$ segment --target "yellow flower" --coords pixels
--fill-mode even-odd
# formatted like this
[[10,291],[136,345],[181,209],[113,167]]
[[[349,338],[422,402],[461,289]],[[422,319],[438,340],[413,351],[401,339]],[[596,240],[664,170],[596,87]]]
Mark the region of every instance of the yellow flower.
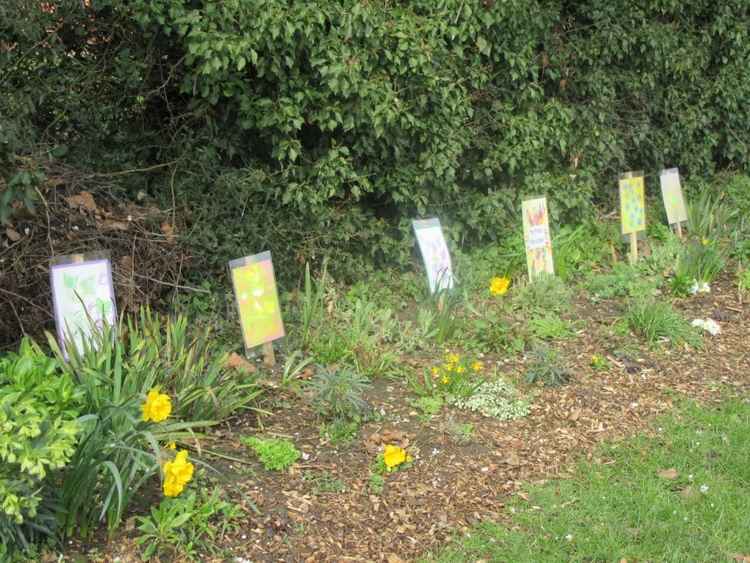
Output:
[[706,238],[703,238],[702,241],[701,240],[703,246],[707,246],[710,242],[710,240]]
[[430,369],[432,370],[431,371],[433,378],[437,378],[438,377],[440,372],[439,368],[435,367],[434,367]]
[[465,372],[467,370],[462,366],[460,365],[456,367],[456,373],[460,374]]
[[457,364],[460,360],[460,356],[454,353],[450,353],[446,355],[446,360],[447,364]]
[[471,367],[473,371],[478,373],[479,372],[483,369],[483,364],[479,361],[474,361]]
[[510,279],[506,277],[492,277],[490,284],[490,294],[497,296],[504,295],[508,290],[510,283]]
[[173,441],[166,444],[166,448],[170,449],[171,450],[176,450],[176,443]]
[[156,389],[152,389],[148,394],[145,402],[142,406],[142,413],[144,421],[160,422],[168,418],[171,413],[172,406],[170,396],[161,393]]
[[446,376],[443,376],[442,380],[441,380],[444,385],[448,385],[449,384],[451,380],[450,377]]
[[384,463],[389,471],[404,463],[407,459],[406,451],[400,447],[392,445],[386,445],[383,457]]
[[183,490],[186,484],[192,479],[194,471],[194,465],[187,460],[188,452],[185,450],[180,450],[175,456],[174,460],[164,463],[164,476],[163,491],[165,496],[171,497],[178,496]]

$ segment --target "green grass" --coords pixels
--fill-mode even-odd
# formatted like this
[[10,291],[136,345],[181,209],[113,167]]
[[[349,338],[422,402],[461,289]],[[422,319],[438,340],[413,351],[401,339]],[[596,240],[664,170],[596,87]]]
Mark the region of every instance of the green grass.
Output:
[[[581,463],[574,479],[552,482],[530,489],[528,502],[517,497],[508,508],[512,516],[507,524],[484,524],[450,545],[439,556],[423,560],[445,562],[486,560],[516,562],[605,561],[714,562],[731,561],[735,554],[750,554],[750,462],[750,403],[730,400],[718,408],[707,409],[691,404],[681,407],[678,413],[656,423],[654,437],[640,436],[625,442],[602,446],[597,456],[607,463]],[[666,479],[658,473],[674,467],[677,478]]]

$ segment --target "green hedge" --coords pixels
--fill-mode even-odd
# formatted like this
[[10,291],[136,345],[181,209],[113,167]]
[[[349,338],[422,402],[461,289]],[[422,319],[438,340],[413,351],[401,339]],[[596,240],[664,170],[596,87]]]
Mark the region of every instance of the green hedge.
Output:
[[[372,2],[363,0],[137,0],[130,2],[95,0],[87,11],[76,1],[62,3],[57,13],[0,23],[0,40],[19,47],[0,51],[0,62],[9,62],[17,99],[31,92],[32,110],[18,114],[30,127],[6,127],[14,135],[0,161],[7,182],[17,170],[8,154],[29,151],[40,140],[66,148],[66,162],[117,169],[177,160],[174,166],[148,178],[147,191],[170,202],[172,187],[189,216],[200,266],[222,267],[226,258],[267,247],[289,265],[331,253],[401,263],[409,260],[408,219],[416,215],[440,215],[456,242],[491,241],[503,236],[504,228],[517,228],[518,203],[525,194],[547,193],[556,220],[575,220],[590,213],[592,203],[610,203],[617,172],[678,165],[684,173],[705,176],[719,169],[748,169],[750,134],[750,2],[653,0],[639,5],[623,0],[425,0]],[[66,24],[46,49],[32,48],[45,20],[64,17]],[[142,178],[120,184],[129,193],[144,189]],[[19,130],[29,133],[19,142]]]

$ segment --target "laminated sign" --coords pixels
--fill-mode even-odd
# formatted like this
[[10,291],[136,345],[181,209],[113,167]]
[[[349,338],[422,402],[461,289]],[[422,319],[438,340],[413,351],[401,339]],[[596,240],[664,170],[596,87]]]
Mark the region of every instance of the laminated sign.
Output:
[[681,188],[679,172],[677,168],[663,170],[660,175],[660,182],[663,200],[669,224],[674,225],[687,221],[687,212],[685,202]]
[[58,257],[51,260],[50,265],[51,286],[58,339],[62,350],[67,357],[66,344],[72,342],[78,352],[83,352],[83,341],[90,340],[95,331],[100,330],[106,325],[113,326],[116,322],[116,311],[110,259],[104,254],[90,254]]
[[624,235],[636,233],[645,230],[646,226],[645,213],[645,198],[644,179],[641,172],[640,174],[628,175],[620,179],[619,184],[620,206],[621,216],[622,234]]
[[522,205],[523,227],[529,279],[532,280],[542,273],[554,274],[554,267],[546,198],[542,197],[523,201]]
[[454,282],[450,255],[438,218],[423,220],[413,220],[413,226],[417,240],[423,259],[427,275],[430,290],[433,294],[437,291],[453,288]]
[[264,252],[255,255],[231,261],[229,267],[245,346],[247,350],[283,337],[285,333],[280,308],[272,261],[270,252]]

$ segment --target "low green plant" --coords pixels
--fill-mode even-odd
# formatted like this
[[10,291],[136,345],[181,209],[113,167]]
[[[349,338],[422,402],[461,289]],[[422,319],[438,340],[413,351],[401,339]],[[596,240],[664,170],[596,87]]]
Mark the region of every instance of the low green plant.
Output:
[[430,302],[433,313],[434,333],[435,339],[438,344],[443,344],[450,340],[455,335],[459,325],[459,309],[466,298],[458,281],[454,278],[452,287],[445,287],[442,283],[438,282],[436,291],[430,297]]
[[690,295],[694,287],[696,280],[688,275],[682,274],[676,274],[669,280],[669,287],[673,295],[680,297],[686,297]]
[[305,369],[309,367],[313,362],[312,358],[305,357],[301,351],[296,350],[285,357],[281,380],[281,387],[296,389],[299,383],[299,377]]
[[716,240],[694,240],[685,245],[679,258],[675,271],[678,278],[689,279],[701,283],[710,283],[719,275],[724,268],[726,263],[724,251]]
[[444,404],[444,399],[439,395],[425,395],[418,398],[411,403],[422,412],[426,416],[433,416],[440,412]]
[[554,313],[562,313],[570,310],[572,302],[572,290],[558,277],[548,274],[542,274],[533,281],[516,289],[514,293],[514,302],[516,306],[527,312]]
[[549,313],[543,316],[530,319],[528,323],[529,328],[533,336],[539,339],[548,340],[569,338],[575,335],[570,323],[553,313]]
[[563,226],[553,240],[555,272],[563,280],[569,280],[575,275],[589,270],[604,259],[608,251],[608,240],[599,230],[595,223],[587,222],[574,227],[568,226]]
[[304,282],[304,287],[300,299],[299,312],[300,310],[300,338],[302,349],[308,349],[315,338],[316,329],[322,325],[325,317],[325,301],[326,291],[329,281],[327,266],[327,260],[324,259],[319,279],[313,280],[310,270],[310,264],[306,263],[305,267]]
[[726,236],[734,223],[732,209],[724,198],[724,194],[710,189],[703,189],[700,193],[691,197],[687,206],[688,218],[688,228],[691,238],[698,241],[722,241]]
[[355,439],[359,431],[360,425],[360,421],[352,419],[335,418],[329,422],[326,422],[321,425],[320,434],[321,438],[325,440],[335,447],[349,444]]
[[378,495],[382,495],[385,487],[385,479],[383,474],[377,473],[371,473],[368,483],[368,489],[371,494]]
[[738,272],[737,281],[737,286],[741,296],[742,295],[750,291],[750,269],[743,269]]
[[564,363],[562,358],[556,350],[544,344],[537,344],[532,349],[530,353],[530,364],[526,371],[525,380],[530,384],[540,383],[547,387],[554,387],[569,383],[572,373]]
[[312,491],[315,495],[343,493],[347,490],[346,484],[340,479],[336,477],[328,471],[317,472],[309,471],[305,471],[302,476],[304,481],[311,483],[313,488]]
[[700,334],[680,313],[676,311],[669,302],[639,299],[631,302],[626,313],[625,318],[631,330],[643,338],[652,346],[661,341],[667,341],[674,345],[680,345],[684,343],[694,347],[699,347],[702,342]]
[[464,348],[476,351],[494,352],[499,351],[514,354],[521,353],[525,349],[526,343],[525,334],[506,322],[498,322],[498,320],[479,316],[467,324],[467,330],[464,334]]
[[221,552],[220,543],[226,533],[237,529],[242,510],[239,506],[221,499],[221,490],[215,489],[209,494],[204,488],[198,491],[191,491],[178,497],[164,499],[156,506],[152,507],[148,516],[137,516],[139,534],[135,542],[142,550],[141,555],[144,560],[167,557],[171,560],[204,560],[207,555],[215,556]]
[[596,371],[605,371],[610,369],[611,365],[608,359],[604,356],[600,354],[593,354],[591,357],[590,364],[592,368]]
[[45,355],[37,345],[28,340],[23,340],[18,352],[0,357],[0,544],[27,552],[42,536],[52,537],[56,531],[59,512],[56,508],[58,498],[59,474],[74,454],[81,428],[78,420],[82,405],[82,398],[69,375],[61,374],[57,361]]
[[645,296],[654,295],[660,284],[658,277],[644,274],[639,268],[623,263],[617,263],[610,272],[589,275],[584,282],[584,287],[595,297],[599,299],[611,299],[629,296]]
[[283,439],[273,438],[262,439],[254,436],[243,436],[239,440],[254,451],[259,458],[265,469],[271,471],[281,471],[286,469],[298,460],[301,456],[299,451],[291,441]]
[[447,353],[444,362],[420,373],[413,373],[407,374],[407,382],[412,391],[420,397],[439,397],[445,399],[452,397],[470,397],[481,382],[477,375],[484,369],[481,362],[453,353]]
[[495,379],[481,384],[470,397],[451,399],[451,404],[461,409],[479,413],[487,417],[496,418],[503,421],[512,420],[526,416],[529,412],[530,408],[528,401],[519,398],[517,390],[509,383],[501,379]]
[[311,403],[318,414],[328,419],[360,420],[367,416],[371,408],[363,396],[370,386],[369,380],[350,368],[324,368],[320,367],[308,384],[311,395]]
[[451,419],[447,421],[444,427],[446,433],[455,441],[462,444],[467,444],[473,439],[475,427],[473,423],[461,423]]

